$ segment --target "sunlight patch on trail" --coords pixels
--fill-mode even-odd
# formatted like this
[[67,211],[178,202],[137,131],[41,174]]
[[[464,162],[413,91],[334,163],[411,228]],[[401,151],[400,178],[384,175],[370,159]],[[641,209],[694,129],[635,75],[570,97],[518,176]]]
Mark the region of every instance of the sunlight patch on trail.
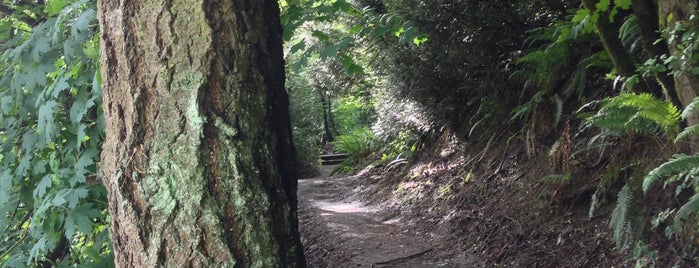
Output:
[[378,209],[371,207],[366,206],[360,202],[356,201],[346,202],[330,202],[318,201],[313,205],[318,208],[325,211],[336,213],[374,213],[379,211]]

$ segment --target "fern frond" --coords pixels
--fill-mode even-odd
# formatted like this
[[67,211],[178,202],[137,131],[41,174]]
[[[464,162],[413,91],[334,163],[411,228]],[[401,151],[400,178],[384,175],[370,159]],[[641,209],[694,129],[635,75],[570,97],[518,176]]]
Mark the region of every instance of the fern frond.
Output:
[[685,223],[690,217],[692,213],[699,213],[699,193],[697,193],[691,197],[690,200],[681,207],[674,218],[673,224],[673,228],[677,230],[681,228],[681,225]]
[[336,149],[344,153],[351,155],[361,154],[368,151],[372,144],[375,138],[371,129],[367,128],[362,128],[345,135],[338,136],[333,143]]
[[641,133],[655,133],[657,130],[653,125],[660,127],[668,136],[673,136],[678,132],[680,115],[676,107],[671,103],[657,99],[653,96],[645,93],[641,94],[623,93],[615,97],[605,99],[604,105],[595,116],[588,119],[592,124],[596,126],[613,130],[629,131]]
[[640,116],[657,123],[667,131],[669,128],[677,127],[680,117],[677,107],[668,102],[659,100],[650,94],[645,93],[636,95],[627,93],[619,95],[619,98],[616,98],[617,104],[621,106],[629,106],[638,108]]
[[624,46],[629,47],[631,51],[635,50],[636,46],[639,42],[641,38],[641,33],[637,18],[635,15],[629,15],[622,25],[619,30],[619,37],[622,42]]
[[579,64],[575,71],[571,74],[569,82],[565,90],[565,98],[567,99],[574,95],[579,99],[580,99],[584,91],[585,82],[587,79],[587,69],[583,65]]
[[629,212],[632,208],[633,200],[634,196],[632,194],[631,188],[627,183],[621,190],[618,195],[617,201],[617,205],[613,211],[610,221],[610,227],[613,231],[613,236],[618,248],[622,248],[621,247],[624,242],[624,238],[623,235],[627,232],[630,227],[629,220]]
[[695,97],[691,103],[684,109],[681,115],[681,117],[683,120],[687,118],[694,110],[697,105],[699,105],[699,97]]
[[661,128],[656,124],[648,120],[643,120],[643,118],[638,115],[638,110],[632,107],[623,107],[604,105],[598,112],[598,113],[592,116],[587,119],[591,125],[604,129],[610,130],[615,132],[624,133],[628,132],[646,134],[657,134],[661,132]]
[[556,105],[555,118],[555,123],[558,124],[559,124],[563,115],[563,101],[557,93],[552,99],[555,105]]
[[539,91],[532,97],[530,101],[516,107],[512,110],[510,120],[512,122],[518,120],[523,120],[533,112],[535,108],[542,99],[542,96],[546,93],[543,91]]
[[676,143],[690,136],[697,135],[699,135],[699,124],[685,128],[682,132],[681,132],[678,134],[674,141]]
[[662,177],[667,176],[698,169],[699,167],[699,155],[691,155],[691,156],[679,154],[674,156],[668,161],[662,164],[653,170],[646,176],[644,177],[643,182],[642,188],[644,192],[648,191],[652,185]]

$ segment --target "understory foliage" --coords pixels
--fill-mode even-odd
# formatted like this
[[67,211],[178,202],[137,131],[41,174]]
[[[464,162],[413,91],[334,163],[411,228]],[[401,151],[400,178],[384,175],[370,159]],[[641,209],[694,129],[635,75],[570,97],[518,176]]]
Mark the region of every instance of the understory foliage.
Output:
[[296,161],[303,173],[310,172],[314,169],[322,150],[322,143],[324,135],[323,122],[323,103],[319,95],[311,86],[307,80],[297,78],[301,76],[295,76],[287,78],[287,88],[290,98],[290,108],[293,138],[296,149],[296,153],[297,157]]
[[[682,108],[672,78],[696,72],[696,17],[670,25],[656,22],[647,12],[668,21],[673,20],[658,13],[657,1],[606,0],[602,1],[471,1],[361,0],[356,2],[334,1],[313,4],[324,11],[301,17],[309,7],[304,1],[289,1],[288,19],[299,21],[289,30],[306,34],[287,35],[291,48],[287,57],[293,70],[308,70],[301,76],[316,88],[335,95],[334,100],[342,100],[361,81],[367,81],[368,94],[373,105],[372,130],[383,160],[400,158],[416,152],[419,142],[427,136],[438,136],[447,131],[453,131],[462,139],[488,139],[485,151],[498,139],[496,128],[513,128],[516,134],[508,139],[507,145],[515,138],[522,140],[529,158],[549,147],[554,174],[564,173],[566,180],[557,183],[559,189],[577,190],[567,186],[591,184],[588,179],[570,175],[580,157],[601,157],[606,160],[650,162],[638,158],[605,156],[621,143],[644,137],[663,143],[692,144],[699,127],[692,126],[682,129],[682,121],[691,117],[693,104]],[[655,170],[637,163],[609,163],[603,168],[609,172],[597,185],[590,210],[592,215],[605,192],[619,192],[617,206],[611,216],[611,226],[619,249],[627,249],[629,244],[646,238],[649,219],[645,216],[646,185],[653,181],[665,180],[666,187],[678,187],[677,197],[695,188],[695,156],[679,154]],[[696,196],[692,196],[679,208],[666,210],[663,216],[673,215],[674,237],[682,230],[696,230]],[[366,135],[343,129],[334,144],[346,152],[358,152],[367,146]],[[652,260],[653,249],[641,244],[635,248],[638,260]],[[683,232],[681,237],[692,238],[692,232]],[[623,64],[631,62],[631,71]]]
[[678,134],[679,126],[680,114],[676,106],[671,103],[659,100],[649,94],[638,94],[622,93],[617,96],[600,101],[601,107],[596,114],[586,119],[589,123],[597,127],[622,133],[635,133],[649,135],[665,135],[671,138]]
[[[695,239],[699,234],[699,157],[696,153],[699,130],[696,120],[698,100],[680,103],[673,97],[681,88],[681,83],[699,75],[699,19],[695,16],[680,18],[658,13],[660,1],[603,0],[599,1],[525,0],[434,0],[334,0],[330,1],[282,0],[281,5],[293,132],[298,164],[311,171],[318,163],[318,155],[332,149],[353,155],[351,160],[371,155],[378,161],[390,161],[421,153],[421,141],[451,132],[460,140],[488,143],[472,150],[488,152],[506,130],[512,132],[506,146],[522,141],[528,159],[548,150],[553,173],[559,175],[554,185],[573,193],[572,185],[596,185],[590,210],[593,216],[600,192],[618,193],[615,208],[608,219],[619,250],[632,249],[640,266],[653,264],[663,250],[649,233],[660,230],[679,248],[676,264],[698,264]],[[46,1],[2,1],[0,12],[0,48],[2,52],[0,90],[0,262],[4,267],[81,265],[91,267],[108,266],[112,264],[105,193],[96,176],[103,129],[98,66],[98,39],[93,0],[50,0]],[[648,156],[617,157],[609,154],[619,147],[635,147],[638,137],[651,139],[676,155],[658,165]],[[606,173],[598,182],[571,171],[581,157],[598,158]],[[680,204],[673,207],[654,207],[647,200],[662,198],[665,191]],[[651,17],[633,4],[650,3]],[[632,73],[626,73],[619,59],[631,61]],[[610,49],[611,41],[618,41],[620,48]],[[697,92],[682,92],[691,99]]]
[[104,188],[96,182],[97,166],[102,138],[101,94],[98,62],[99,54],[95,2],[86,0],[70,1],[47,1],[43,4],[31,2],[4,1],[2,6],[13,11],[0,19],[0,36],[2,47],[0,90],[2,94],[0,114],[0,148],[2,155],[0,162],[0,261],[3,267],[52,266],[64,267],[74,263],[98,268],[113,265],[108,232],[106,194]]

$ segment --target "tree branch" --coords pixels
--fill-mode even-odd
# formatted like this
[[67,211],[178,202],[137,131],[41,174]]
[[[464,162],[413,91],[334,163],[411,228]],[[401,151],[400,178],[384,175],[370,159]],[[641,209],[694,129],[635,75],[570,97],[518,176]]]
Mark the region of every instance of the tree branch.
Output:
[[[4,18],[4,17],[13,15],[15,13],[16,9],[9,6],[9,5],[2,3],[0,3],[0,18]],[[17,19],[28,24],[28,25],[33,26],[41,22],[45,21],[45,19],[38,20],[25,15],[23,16],[17,16]]]

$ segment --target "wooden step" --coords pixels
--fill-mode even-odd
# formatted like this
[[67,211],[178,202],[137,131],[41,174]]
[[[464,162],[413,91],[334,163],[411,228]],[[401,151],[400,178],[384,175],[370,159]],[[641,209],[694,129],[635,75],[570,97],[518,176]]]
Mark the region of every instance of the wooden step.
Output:
[[325,160],[320,163],[323,165],[336,165],[341,163],[346,160],[344,159],[340,159],[342,160]]
[[321,155],[320,157],[322,166],[323,165],[336,165],[341,163],[346,160],[349,156],[346,154],[329,154],[325,155]]
[[325,155],[322,155],[320,156],[321,160],[343,160],[348,158],[349,156],[346,154],[329,154]]

